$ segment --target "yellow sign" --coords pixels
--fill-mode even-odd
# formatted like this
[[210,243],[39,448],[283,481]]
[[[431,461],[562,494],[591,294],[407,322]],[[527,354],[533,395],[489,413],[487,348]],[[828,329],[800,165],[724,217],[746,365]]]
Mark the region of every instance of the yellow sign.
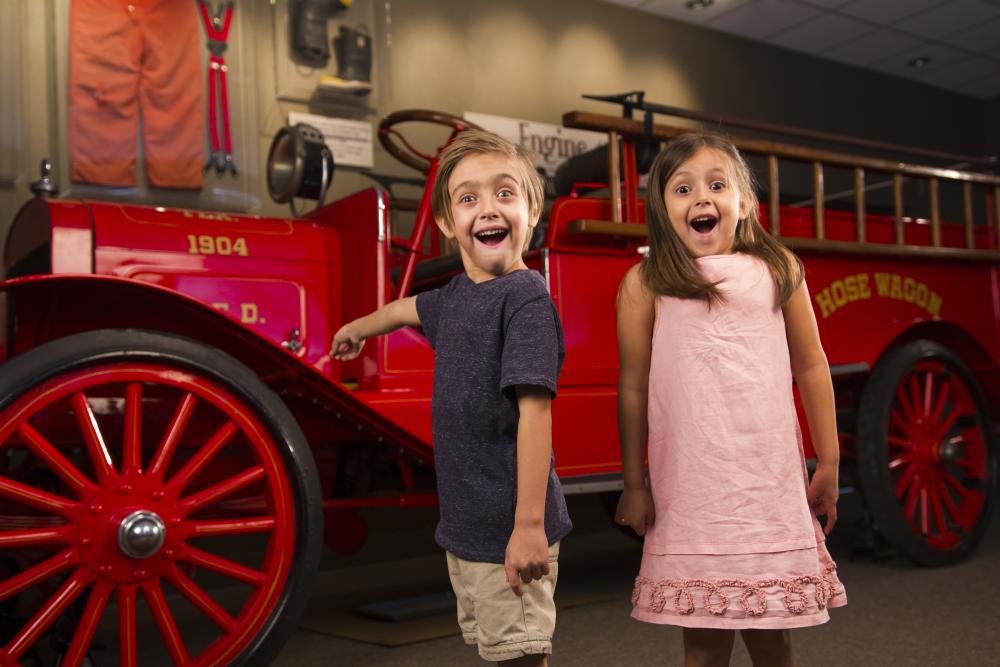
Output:
[[916,305],[925,310],[932,316],[938,316],[943,302],[942,298],[925,284],[909,276],[893,273],[877,272],[872,274],[862,273],[851,275],[834,281],[814,296],[815,303],[824,319],[846,304],[875,297],[893,299]]

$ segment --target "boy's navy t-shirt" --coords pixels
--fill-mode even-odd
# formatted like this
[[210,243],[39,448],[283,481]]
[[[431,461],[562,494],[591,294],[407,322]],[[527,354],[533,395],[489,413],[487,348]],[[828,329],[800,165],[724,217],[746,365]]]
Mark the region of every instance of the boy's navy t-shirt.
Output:
[[[432,404],[432,421],[440,516],[435,538],[440,546],[464,560],[502,564],[513,527],[517,490],[517,448],[518,408],[515,385],[534,385],[548,388],[555,397],[557,380],[565,352],[561,323],[541,276],[533,270],[518,270],[477,285],[463,272],[442,288],[417,295],[416,305],[423,331],[436,352]],[[545,511],[545,530],[550,545],[563,538],[572,527],[554,464],[549,472]]]

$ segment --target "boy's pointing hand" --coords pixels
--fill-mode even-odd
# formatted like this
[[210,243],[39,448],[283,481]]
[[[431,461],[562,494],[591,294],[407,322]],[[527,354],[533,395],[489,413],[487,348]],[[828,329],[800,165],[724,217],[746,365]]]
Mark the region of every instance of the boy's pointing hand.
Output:
[[505,559],[505,570],[507,581],[517,596],[522,596],[521,583],[525,584],[549,574],[550,570],[548,555],[548,543],[544,527],[534,528],[514,528],[506,550]]
[[330,356],[337,360],[348,361],[357,357],[364,345],[365,338],[357,334],[353,329],[350,324],[346,324],[339,329],[336,333],[331,344]]

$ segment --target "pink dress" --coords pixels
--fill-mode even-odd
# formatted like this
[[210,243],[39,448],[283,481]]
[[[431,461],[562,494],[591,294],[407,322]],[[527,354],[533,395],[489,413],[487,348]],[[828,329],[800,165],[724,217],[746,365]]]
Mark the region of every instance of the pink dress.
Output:
[[704,276],[720,283],[727,301],[708,307],[704,301],[661,296],[657,299],[649,382],[649,473],[656,513],[655,523],[647,530],[641,567],[633,593],[633,618],[648,622],[700,628],[747,629],[783,629],[821,624],[829,619],[827,608],[846,605],[846,596],[819,525],[807,504],[807,475],[792,390],[792,380],[782,310],[774,308],[775,284],[765,262],[747,254],[702,257],[696,261]]

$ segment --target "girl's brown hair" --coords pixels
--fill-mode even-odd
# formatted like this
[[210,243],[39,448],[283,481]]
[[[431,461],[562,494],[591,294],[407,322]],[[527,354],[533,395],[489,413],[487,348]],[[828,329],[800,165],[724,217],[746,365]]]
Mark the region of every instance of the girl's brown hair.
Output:
[[681,298],[705,299],[709,304],[723,301],[724,297],[717,283],[707,280],[698,269],[693,257],[675,231],[669,217],[664,198],[666,184],[677,169],[702,148],[710,148],[726,156],[730,163],[731,176],[740,194],[741,203],[749,213],[737,223],[733,251],[757,256],[767,264],[776,284],[776,307],[782,307],[791,297],[804,276],[801,260],[788,250],[760,225],[756,185],[752,170],[734,145],[724,137],[710,133],[699,132],[685,134],[671,142],[655,159],[649,175],[647,198],[647,224],[649,239],[649,252],[640,269],[643,280],[653,293]]

